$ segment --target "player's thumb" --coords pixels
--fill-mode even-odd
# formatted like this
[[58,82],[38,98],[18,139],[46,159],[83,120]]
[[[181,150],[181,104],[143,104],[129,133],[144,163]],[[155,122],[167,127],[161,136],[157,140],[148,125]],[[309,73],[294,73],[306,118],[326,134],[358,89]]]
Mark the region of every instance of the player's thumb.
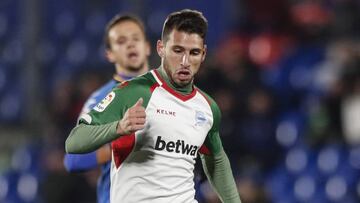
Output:
[[136,106],[142,106],[143,102],[143,98],[139,98],[138,101],[134,104],[134,108]]

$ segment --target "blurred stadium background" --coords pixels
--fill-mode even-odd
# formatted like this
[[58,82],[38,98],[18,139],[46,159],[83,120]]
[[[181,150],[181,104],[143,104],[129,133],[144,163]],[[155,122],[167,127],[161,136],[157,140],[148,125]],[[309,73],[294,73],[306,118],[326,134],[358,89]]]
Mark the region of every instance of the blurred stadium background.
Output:
[[[239,191],[244,203],[351,203],[360,202],[360,46],[360,2],[356,0],[247,0],[179,1],[153,0],[146,1],[134,0],[75,0],[0,0],[0,203],[79,203],[95,202],[96,171],[79,174],[69,174],[65,172],[62,161],[66,136],[74,125],[82,104],[91,92],[110,78],[114,68],[103,57],[102,37],[105,24],[117,12],[132,12],[140,16],[145,22],[152,46],[151,67],[156,68],[159,63],[154,43],[160,36],[162,24],[167,14],[177,9],[188,8],[201,10],[209,20],[209,33],[207,40],[209,47],[208,57],[197,79],[198,86],[213,95],[223,112],[222,140],[231,160]],[[210,203],[218,201],[201,174],[201,170],[197,167],[198,194],[199,202]]]

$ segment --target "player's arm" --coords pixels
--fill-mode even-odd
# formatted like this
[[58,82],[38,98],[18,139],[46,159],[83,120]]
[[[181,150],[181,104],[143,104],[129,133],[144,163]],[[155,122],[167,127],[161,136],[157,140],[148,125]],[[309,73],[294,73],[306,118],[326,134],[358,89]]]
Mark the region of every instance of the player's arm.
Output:
[[[234,179],[229,160],[227,156],[222,147],[218,146],[213,146],[214,148],[213,150],[212,146],[206,145],[210,148],[209,154],[200,154],[203,165],[204,170],[207,177],[212,186],[215,190],[222,202],[227,203],[241,203],[240,199],[236,184]],[[210,139],[214,140],[207,142],[217,142],[221,145],[220,139],[218,133],[212,135]],[[215,151],[214,149],[219,149]]]
[[128,135],[133,133],[136,131],[144,128],[145,121],[146,117],[144,108],[147,104],[151,94],[150,89],[146,84],[147,80],[141,78],[136,82],[131,82],[127,85],[121,86],[115,89],[111,92],[94,108],[87,114],[82,115],[80,119],[80,124],[73,128],[65,143],[65,148],[67,153],[83,154],[91,152],[112,141],[123,135]]
[[[66,141],[65,146],[67,153],[86,153],[91,152],[97,149],[105,144],[110,142],[116,139],[122,135],[128,135],[133,133],[136,131],[144,128],[145,120],[145,110],[142,106],[142,97],[132,107],[128,108],[123,116],[119,116],[119,120],[111,122],[111,123],[95,125],[84,124],[80,124],[73,129],[70,134]],[[109,110],[108,112],[104,112],[104,115],[98,115],[101,117],[105,116],[113,111]],[[119,110],[115,108],[114,110]]]
[[[111,152],[110,145],[104,145],[94,152],[89,153],[85,154],[69,154],[65,153],[65,156],[63,162],[65,169],[69,172],[79,172],[94,169],[103,164],[111,160]],[[89,113],[92,108],[94,108],[97,103],[101,101],[102,98],[106,96],[107,93],[111,91],[114,86],[113,80],[105,85],[91,94],[91,95],[85,103],[82,109],[81,115]]]
[[204,144],[205,149],[206,153],[200,154],[203,165],[204,171],[209,181],[223,203],[228,203],[242,203],[241,202],[237,188],[233,175],[230,164],[229,160],[223,148],[219,134],[220,117],[221,117],[220,111],[215,103],[212,103],[211,106],[214,116],[214,122],[212,128],[208,134]]
[[67,171],[70,172],[77,172],[89,170],[96,168],[97,168],[98,165],[106,164],[105,163],[111,160],[111,150],[109,145],[104,145],[97,150],[93,152],[85,154],[65,154],[64,161],[64,165]]
[[93,125],[82,123],[73,128],[65,142],[65,147],[66,153],[75,154],[82,154],[92,152],[107,143],[121,136],[116,133],[118,121],[113,121],[113,122],[105,124]]

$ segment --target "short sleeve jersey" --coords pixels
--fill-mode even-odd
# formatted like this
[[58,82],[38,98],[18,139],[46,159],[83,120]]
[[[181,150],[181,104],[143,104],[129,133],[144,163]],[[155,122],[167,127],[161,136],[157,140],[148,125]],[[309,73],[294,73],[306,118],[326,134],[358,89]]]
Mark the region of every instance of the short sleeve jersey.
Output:
[[143,98],[146,115],[145,128],[130,135],[123,135],[112,142],[111,184],[110,195],[110,202],[152,202],[161,203],[178,202],[191,203],[195,202],[194,176],[193,172],[196,157],[198,152],[207,153],[213,153],[222,147],[218,134],[220,115],[218,107],[212,99],[195,87],[189,95],[183,95],[168,86],[157,70],[153,70],[130,81],[121,84],[111,92],[88,114],[82,117],[82,122],[92,125],[103,124],[119,120],[122,118],[128,108],[134,105],[139,98]]

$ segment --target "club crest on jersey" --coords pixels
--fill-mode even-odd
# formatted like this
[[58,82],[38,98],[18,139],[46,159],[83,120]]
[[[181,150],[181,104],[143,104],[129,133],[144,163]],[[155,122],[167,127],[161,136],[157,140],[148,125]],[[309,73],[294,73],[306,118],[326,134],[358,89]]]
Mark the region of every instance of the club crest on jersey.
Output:
[[103,112],[109,104],[113,101],[115,97],[115,93],[114,92],[110,92],[103,100],[94,107],[94,110],[99,112]]
[[204,112],[200,111],[196,111],[195,114],[195,126],[201,126],[205,124],[207,120]]

